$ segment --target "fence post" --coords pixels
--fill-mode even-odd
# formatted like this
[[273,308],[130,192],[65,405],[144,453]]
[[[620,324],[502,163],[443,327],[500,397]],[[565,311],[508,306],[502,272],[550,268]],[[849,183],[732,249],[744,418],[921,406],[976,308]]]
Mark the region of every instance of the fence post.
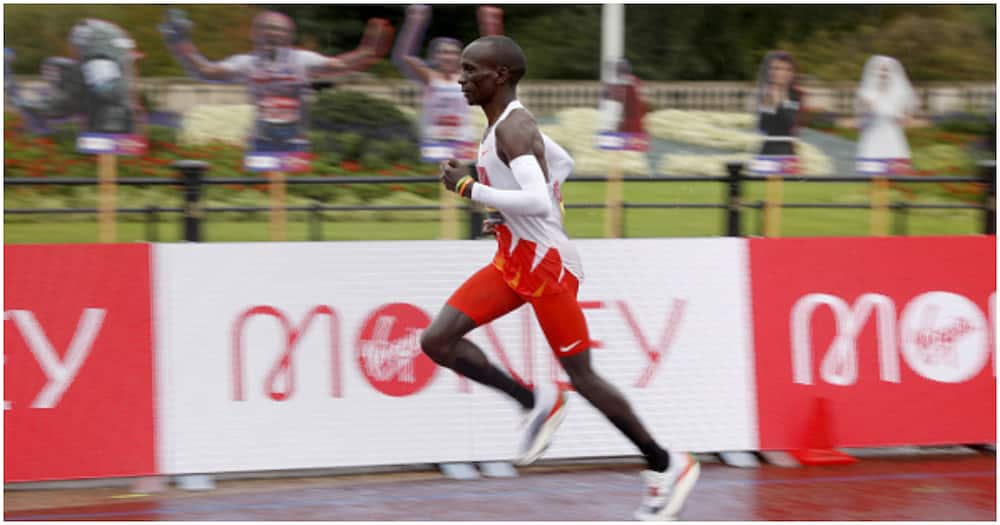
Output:
[[985,186],[983,223],[983,234],[995,235],[996,231],[996,165],[995,161],[983,161],[979,163],[980,167],[980,173],[984,180]]
[[907,229],[908,207],[906,203],[901,201],[895,201],[890,204],[890,209],[893,213],[893,235],[902,236],[907,236]]
[[764,205],[764,201],[760,200],[756,200],[751,206],[755,211],[755,217],[756,221],[755,224],[755,228],[756,236],[761,237],[763,236],[763,226],[764,222],[763,215]]
[[173,163],[171,167],[180,172],[184,185],[184,240],[192,242],[201,242],[201,212],[199,204],[203,173],[209,166],[206,162],[191,160],[181,160]]
[[884,176],[874,176],[871,181],[871,200],[870,204],[871,214],[871,235],[876,236],[887,236],[889,231],[888,219],[889,211],[889,192],[890,188],[888,179]]
[[618,150],[605,153],[612,159],[609,174],[606,184],[604,238],[620,238],[624,236],[624,181],[623,152]]
[[99,184],[98,189],[98,219],[99,227],[98,236],[99,242],[106,243],[114,242],[117,238],[116,217],[117,188],[116,184],[117,174],[117,156],[109,153],[100,153],[97,157]]
[[146,237],[152,242],[158,242],[158,224],[159,220],[158,213],[159,208],[156,204],[147,206],[146,213]]
[[[439,195],[440,213],[439,218],[441,239],[459,239],[459,211],[462,199],[458,195],[439,186]],[[478,181],[478,176],[475,164],[468,165],[469,175]],[[472,207],[468,205],[467,209],[471,212]]]
[[783,174],[772,174],[767,176],[765,193],[764,226],[764,236],[769,237],[776,237],[780,236],[782,211],[783,191]]
[[727,162],[726,166],[728,174],[728,193],[726,214],[727,230],[726,236],[741,237],[741,226],[740,221],[742,190],[741,184],[742,180],[741,172],[743,168],[743,162]]
[[287,241],[287,190],[285,173],[280,171],[268,172],[270,199],[270,237],[272,241]]
[[309,213],[310,239],[312,241],[322,241],[322,229],[321,210],[321,206],[319,202],[313,202]]

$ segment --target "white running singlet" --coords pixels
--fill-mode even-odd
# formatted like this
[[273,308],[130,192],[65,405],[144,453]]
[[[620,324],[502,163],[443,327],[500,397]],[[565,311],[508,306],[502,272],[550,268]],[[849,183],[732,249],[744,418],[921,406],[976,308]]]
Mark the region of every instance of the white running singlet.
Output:
[[[499,209],[504,221],[495,228],[499,247],[493,264],[503,273],[506,282],[519,293],[531,298],[563,291],[562,283],[565,271],[570,271],[581,283],[583,279],[582,263],[578,252],[563,228],[560,185],[571,175],[574,163],[568,152],[543,133],[545,157],[549,178],[547,185],[550,206],[546,213],[539,215],[520,215]],[[517,190],[521,189],[510,167],[501,160],[497,153],[495,130],[514,110],[528,111],[515,99],[505,109],[480,144],[477,163],[479,183],[500,190]]]

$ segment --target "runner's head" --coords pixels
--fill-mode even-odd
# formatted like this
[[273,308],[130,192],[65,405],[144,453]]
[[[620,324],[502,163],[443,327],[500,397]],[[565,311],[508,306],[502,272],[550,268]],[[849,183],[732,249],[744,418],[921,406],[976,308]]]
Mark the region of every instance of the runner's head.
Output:
[[438,37],[431,41],[428,48],[428,54],[429,60],[433,68],[442,73],[450,75],[458,72],[459,68],[459,61],[462,48],[461,43],[457,40],[453,38],[443,37]]
[[270,51],[277,48],[291,46],[294,40],[295,32],[295,24],[288,16],[274,11],[265,11],[255,16],[252,26],[251,35],[256,47],[262,50]]
[[796,72],[796,66],[792,56],[789,52],[779,50],[768,53],[764,60],[763,65],[765,78],[768,84],[779,86],[777,87],[787,88],[793,83]]
[[467,45],[461,56],[461,73],[459,82],[466,97],[470,104],[481,105],[488,103],[500,93],[514,94],[518,83],[526,71],[526,58],[520,47],[511,39],[505,36],[486,36],[478,39]]

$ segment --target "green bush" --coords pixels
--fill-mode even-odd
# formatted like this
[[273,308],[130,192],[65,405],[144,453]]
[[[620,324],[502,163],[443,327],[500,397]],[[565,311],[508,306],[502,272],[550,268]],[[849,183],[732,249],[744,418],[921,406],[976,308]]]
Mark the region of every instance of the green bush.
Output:
[[993,133],[993,126],[989,119],[985,116],[964,114],[950,114],[938,119],[935,124],[937,128],[950,133],[959,133],[984,136]]
[[328,156],[329,160],[361,162],[366,166],[378,168],[394,164],[419,162],[419,145],[414,122],[391,103],[357,91],[345,90],[326,90],[321,93],[311,108],[310,123],[312,130],[313,151],[321,156]]
[[[207,177],[255,177],[260,183],[232,185],[210,185],[203,189],[202,204],[206,206],[268,206],[267,179],[260,174],[246,172],[243,167],[243,149],[239,146],[217,143],[194,146],[176,146],[174,129],[151,126],[147,130],[150,148],[145,155],[138,157],[118,157],[117,170],[119,178],[142,177],[177,178],[170,164],[178,159],[199,159],[210,163]],[[98,174],[95,156],[77,153],[75,143],[77,131],[73,125],[61,125],[47,136],[35,136],[24,131],[19,116],[12,112],[4,112],[4,176],[23,178],[67,177],[94,178]],[[372,130],[362,128],[358,131],[344,132],[341,137],[330,137],[353,147],[352,160],[336,152],[318,150],[311,172],[288,176],[371,176],[404,177],[434,174],[435,166],[412,161],[417,152],[412,137],[405,135],[381,137]],[[411,192],[414,198],[437,199],[438,184],[312,185],[288,184],[288,205],[381,203],[388,197],[408,199]],[[8,186],[3,203],[8,208],[92,208],[97,206],[97,189],[92,186]],[[118,207],[143,208],[154,204],[160,207],[179,207],[183,193],[179,186],[157,186],[148,187],[122,186],[118,188]],[[369,97],[351,97],[333,97],[335,103],[324,106],[332,114],[346,114],[342,104],[352,101],[366,108],[358,112],[377,114],[373,119],[391,129],[392,125],[412,126],[411,121],[395,109]],[[94,214],[50,215],[6,215],[9,222],[93,222]],[[265,213],[228,212],[212,214],[213,218],[232,220],[261,220]],[[121,221],[141,221],[145,218],[139,213],[120,216]]]

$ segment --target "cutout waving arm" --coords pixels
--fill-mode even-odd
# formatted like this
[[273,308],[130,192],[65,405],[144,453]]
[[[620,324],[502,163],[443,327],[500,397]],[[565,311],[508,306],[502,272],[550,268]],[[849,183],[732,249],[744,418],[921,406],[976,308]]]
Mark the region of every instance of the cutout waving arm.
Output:
[[[223,62],[218,63],[207,60],[197,49],[191,39],[192,21],[188,19],[184,11],[171,9],[167,11],[166,19],[157,27],[163,36],[167,47],[180,63],[188,75],[194,78],[205,81],[217,81],[230,82],[237,81],[239,76],[238,71],[226,66]],[[240,56],[236,55],[225,62],[229,62]]]

